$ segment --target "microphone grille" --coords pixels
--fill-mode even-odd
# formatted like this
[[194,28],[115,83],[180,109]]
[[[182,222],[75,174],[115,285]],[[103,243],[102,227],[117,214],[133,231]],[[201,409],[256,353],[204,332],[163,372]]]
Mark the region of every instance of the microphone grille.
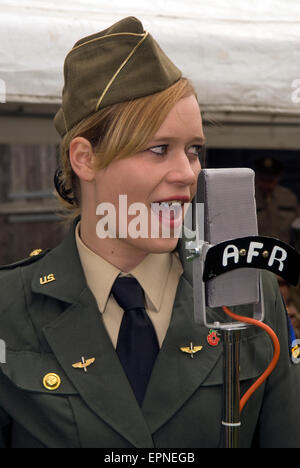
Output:
[[[197,201],[204,204],[205,208],[204,231],[205,240],[210,244],[214,245],[234,238],[258,235],[255,194],[255,174],[253,170],[246,168],[235,168],[233,169],[205,169],[200,172],[198,186]],[[239,269],[224,274],[207,282],[207,303],[210,307],[229,306],[254,303],[259,302],[259,270],[247,269]]]

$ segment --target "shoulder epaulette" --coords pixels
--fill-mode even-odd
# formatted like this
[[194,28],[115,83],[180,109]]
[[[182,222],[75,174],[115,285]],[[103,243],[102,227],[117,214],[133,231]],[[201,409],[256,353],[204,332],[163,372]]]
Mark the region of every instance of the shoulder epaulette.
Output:
[[42,250],[40,249],[36,249],[29,254],[29,256],[24,259],[15,262],[7,265],[0,265],[0,271],[2,270],[6,270],[15,268],[19,266],[23,266],[28,265],[36,261],[41,258],[47,253],[51,250],[49,249]]

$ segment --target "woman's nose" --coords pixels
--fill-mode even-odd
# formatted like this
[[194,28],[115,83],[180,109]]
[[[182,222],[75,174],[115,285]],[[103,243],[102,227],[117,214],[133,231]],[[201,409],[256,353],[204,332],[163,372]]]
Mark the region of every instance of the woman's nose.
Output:
[[201,169],[200,160],[192,162],[190,160],[184,152],[179,152],[173,159],[170,163],[170,168],[168,174],[167,179],[169,183],[175,183],[183,185],[192,185],[197,181],[197,177]]

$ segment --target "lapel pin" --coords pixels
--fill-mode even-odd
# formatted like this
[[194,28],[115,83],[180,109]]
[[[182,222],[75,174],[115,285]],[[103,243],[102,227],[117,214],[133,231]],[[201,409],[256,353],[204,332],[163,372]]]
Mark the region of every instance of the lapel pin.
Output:
[[49,275],[45,275],[45,276],[40,278],[40,284],[43,285],[56,280],[55,276],[53,275],[55,274],[47,274]]
[[185,353],[189,354],[192,359],[194,355],[194,354],[201,350],[204,347],[200,346],[194,346],[192,342],[191,342],[189,347],[181,347],[180,350]]
[[207,341],[210,346],[217,346],[219,344],[220,338],[218,335],[217,331],[213,329],[211,329],[210,328],[209,333],[207,336]]
[[86,358],[82,357],[80,362],[79,362],[72,364],[73,369],[74,368],[77,368],[84,369],[84,372],[87,372],[87,367],[94,363],[95,362],[95,358],[91,358],[86,360],[84,359]]

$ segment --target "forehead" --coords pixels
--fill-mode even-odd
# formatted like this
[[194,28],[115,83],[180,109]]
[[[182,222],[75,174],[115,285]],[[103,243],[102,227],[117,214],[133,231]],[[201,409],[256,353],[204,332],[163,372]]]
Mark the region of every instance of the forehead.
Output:
[[202,121],[199,106],[195,96],[190,96],[179,100],[171,110],[155,135],[155,138],[181,136],[188,138],[203,138],[203,134]]

